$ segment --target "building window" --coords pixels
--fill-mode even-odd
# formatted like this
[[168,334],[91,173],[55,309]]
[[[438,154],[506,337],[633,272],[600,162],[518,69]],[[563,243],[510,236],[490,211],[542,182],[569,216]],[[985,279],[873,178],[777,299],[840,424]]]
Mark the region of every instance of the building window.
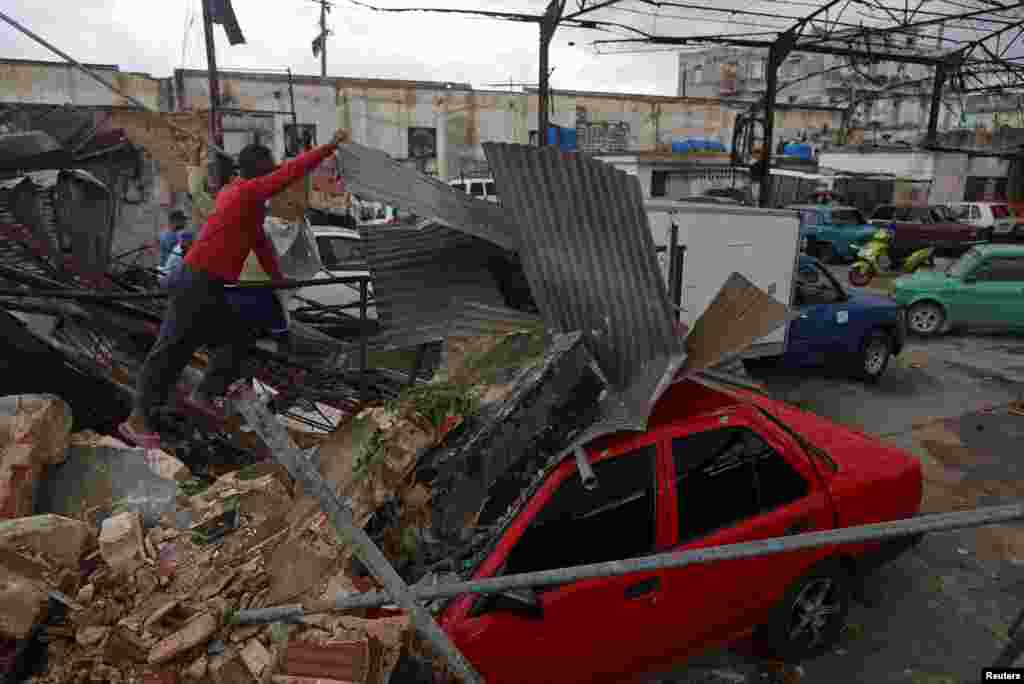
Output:
[[667,193],[667,188],[668,172],[664,171],[653,171],[651,177],[651,198],[665,197]]
[[316,124],[284,124],[285,157],[294,157],[311,148],[316,145]]
[[759,80],[764,78],[764,61],[759,59],[751,61],[750,68],[750,78]]
[[432,158],[436,158],[436,128],[432,127],[408,127],[408,158],[414,160],[423,160]]
[[696,85],[703,83],[703,65],[696,65],[693,70],[693,83]]

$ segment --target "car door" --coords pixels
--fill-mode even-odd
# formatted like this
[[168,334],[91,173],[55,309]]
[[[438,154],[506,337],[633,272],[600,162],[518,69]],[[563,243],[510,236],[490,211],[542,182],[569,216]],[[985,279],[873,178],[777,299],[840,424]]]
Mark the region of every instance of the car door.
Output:
[[[552,682],[623,681],[629,674],[643,671],[680,636],[669,631],[673,618],[663,610],[663,571],[655,571],[616,577],[588,579],[538,589],[541,615],[525,615],[499,603],[482,603],[447,628],[463,653],[493,682]],[[659,481],[658,452],[654,441],[591,458],[598,485],[593,491],[585,489],[575,463],[567,462],[551,476],[499,545],[477,576],[517,574],[648,555],[664,548],[665,528],[657,522],[664,517],[664,477]]]
[[787,365],[805,366],[822,364],[830,352],[835,351],[847,329],[850,313],[842,306],[847,298],[839,286],[818,262],[801,259],[797,273],[794,303],[800,314],[789,325],[787,348],[785,353]]
[[[342,235],[317,235],[316,242],[325,271],[319,274],[317,278],[368,276],[369,272],[362,254],[360,240],[354,236]],[[300,293],[303,298],[312,300],[323,306],[334,307],[348,305],[354,306],[343,310],[349,315],[358,317],[360,313],[357,305],[360,298],[360,287],[358,283],[345,283],[304,288]]]
[[[835,515],[829,495],[811,463],[790,437],[746,408],[681,428],[671,438],[669,499],[676,502],[669,510],[675,514],[675,550],[686,551],[829,529],[835,525]],[[689,655],[742,638],[765,621],[788,587],[831,551],[821,548],[799,552],[685,566],[665,571],[667,607],[681,621],[697,622],[686,627],[693,640],[681,646]]]
[[1024,327],[1024,257],[993,255],[984,260],[969,274],[965,277],[963,287],[968,296],[969,309],[973,310],[971,322],[982,325]]

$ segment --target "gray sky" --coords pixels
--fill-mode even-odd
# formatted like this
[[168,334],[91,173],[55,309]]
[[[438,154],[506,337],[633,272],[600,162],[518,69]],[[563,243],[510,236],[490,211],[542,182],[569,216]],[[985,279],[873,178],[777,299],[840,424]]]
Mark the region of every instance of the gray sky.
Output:
[[[432,14],[382,14],[338,0],[327,21],[334,32],[328,43],[328,75],[468,82],[477,87],[501,81],[537,82],[537,25]],[[123,69],[168,77],[176,66],[206,67],[199,0],[78,0],[60,6],[35,0],[4,0],[4,11],[81,62],[117,64]],[[298,74],[319,74],[319,59],[312,56],[311,42],[316,35],[320,7],[311,0],[232,0],[248,44],[231,48],[221,28],[215,26],[220,68],[291,68]],[[552,45],[553,88],[676,95],[677,59],[673,52],[624,55],[597,55],[588,42],[604,36],[596,32],[561,28]],[[378,0],[375,4],[388,7],[435,6],[538,13],[546,0]],[[0,22],[0,57],[51,60],[59,59],[7,25]]]

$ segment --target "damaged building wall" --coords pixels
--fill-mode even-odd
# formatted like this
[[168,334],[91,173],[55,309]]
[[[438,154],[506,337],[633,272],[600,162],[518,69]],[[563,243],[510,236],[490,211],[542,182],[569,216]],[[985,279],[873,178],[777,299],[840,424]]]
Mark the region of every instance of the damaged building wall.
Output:
[[[6,59],[0,61],[0,102],[48,104],[66,104],[84,106],[120,106],[128,104],[126,100],[115,94],[74,67],[64,63],[26,60]],[[117,65],[87,65],[93,70],[116,85],[120,90],[141,100],[148,106],[156,108],[160,106],[160,80],[143,74],[121,72]]]

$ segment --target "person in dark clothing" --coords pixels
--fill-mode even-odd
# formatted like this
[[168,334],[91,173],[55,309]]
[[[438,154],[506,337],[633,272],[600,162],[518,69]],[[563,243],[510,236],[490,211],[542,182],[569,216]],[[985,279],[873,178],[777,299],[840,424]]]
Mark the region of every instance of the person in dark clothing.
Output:
[[215,208],[185,257],[183,266],[175,271],[168,284],[170,291],[168,306],[157,342],[151,350],[138,377],[133,412],[120,427],[121,434],[130,441],[147,448],[159,448],[160,438],[153,425],[153,411],[166,402],[181,373],[201,346],[214,348],[203,381],[186,401],[192,408],[217,417],[221,415],[213,400],[224,393],[239,376],[245,355],[257,332],[229,303],[224,286],[237,281],[250,251],[255,253],[262,267],[273,280],[283,280],[276,254],[263,228],[268,200],[317,166],[334,152],[338,145],[349,140],[347,131],[338,131],[330,143],[307,152],[277,168],[270,150],[260,145],[248,145],[239,155],[240,178],[217,193]]

